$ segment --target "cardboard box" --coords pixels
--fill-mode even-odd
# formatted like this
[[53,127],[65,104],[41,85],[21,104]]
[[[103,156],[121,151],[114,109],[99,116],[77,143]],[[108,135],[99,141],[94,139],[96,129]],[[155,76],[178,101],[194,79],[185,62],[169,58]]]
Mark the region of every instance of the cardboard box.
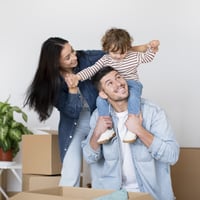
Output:
[[22,138],[22,173],[25,174],[29,174],[48,175],[57,175],[61,173],[61,166],[62,166],[59,153],[58,140],[58,136],[56,131],[47,131],[51,134],[45,134],[23,135]]
[[[110,190],[102,190],[85,188],[67,187],[55,187],[57,188],[52,188],[41,190],[29,192],[22,192],[10,198],[10,200],[90,200],[110,193],[114,191]],[[132,193],[132,192],[128,194],[129,196],[129,200],[153,200],[153,199],[149,194],[145,193]]]
[[43,189],[48,188],[57,187],[59,186],[60,176],[52,176],[54,175],[49,176],[39,175],[35,175],[23,174],[22,179],[22,191],[29,191]]
[[82,167],[82,171],[81,176],[82,180],[81,185],[83,187],[90,187],[91,183],[90,167],[90,165],[88,164],[87,163],[83,158]]
[[188,200],[190,199],[195,200],[199,200],[200,198],[200,148],[187,148],[182,147],[180,150],[180,156],[178,161],[175,165],[171,167],[171,173],[173,189],[177,200]]
[[[7,172],[8,171],[5,170],[1,171],[0,176],[0,184],[4,191],[5,189],[6,191],[7,180],[6,182],[7,178]],[[5,198],[1,192],[0,193],[0,200],[5,200]]]

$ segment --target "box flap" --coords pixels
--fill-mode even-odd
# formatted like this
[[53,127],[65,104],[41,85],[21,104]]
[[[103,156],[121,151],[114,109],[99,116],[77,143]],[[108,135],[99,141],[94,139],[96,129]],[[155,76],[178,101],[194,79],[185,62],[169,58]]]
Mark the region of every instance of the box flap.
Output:
[[27,174],[23,174],[22,189],[22,191],[27,191],[43,189],[48,188],[57,187],[59,185],[60,179],[60,174],[59,176],[51,175],[39,175]]
[[[112,190],[106,190],[94,189],[86,188],[68,187],[54,187],[56,188],[51,188],[26,192],[20,193],[19,194],[14,196],[11,200],[65,200],[91,200],[98,197],[109,194],[110,193],[114,191]],[[149,194],[143,193],[129,193],[129,199],[132,200],[153,200],[153,199]]]
[[56,134],[57,136],[58,132],[57,130],[49,130],[41,129],[37,129],[40,131],[44,134],[46,133],[47,134]]
[[49,128],[42,127],[40,128],[31,128],[32,133],[35,135],[41,135],[54,134],[58,135],[58,130],[51,129]]
[[11,200],[72,200],[69,198],[65,198],[61,196],[50,195],[44,194],[33,193],[25,192],[21,192],[17,194],[10,198],[8,199]]
[[154,200],[154,199],[150,194],[146,193],[128,193],[128,196],[130,200]]
[[[84,200],[90,200],[94,198],[95,198],[112,193],[115,190],[109,190],[97,189],[83,188],[67,187],[63,187],[63,196],[65,197],[69,196],[74,198],[78,198],[82,199],[84,195]],[[129,199],[132,200],[153,200],[153,199],[149,194],[143,193],[136,193],[130,192],[132,193],[128,193]]]

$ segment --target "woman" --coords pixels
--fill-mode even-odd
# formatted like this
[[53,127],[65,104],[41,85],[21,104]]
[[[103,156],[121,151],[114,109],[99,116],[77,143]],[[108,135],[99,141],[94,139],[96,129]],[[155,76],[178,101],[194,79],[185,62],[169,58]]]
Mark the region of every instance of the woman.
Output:
[[[89,132],[89,124],[90,116],[96,105],[96,98],[98,94],[91,82],[91,80],[87,80],[79,83],[78,86],[71,81],[70,76],[93,64],[104,55],[103,51],[94,50],[90,51],[75,51],[67,40],[55,37],[47,39],[43,44],[40,55],[38,68],[31,84],[28,89],[25,101],[25,105],[28,105],[38,113],[40,121],[45,121],[51,114],[54,106],[58,109],[60,116],[59,126],[58,130],[59,134],[59,141],[60,155],[62,163],[60,186],[79,186],[80,182],[80,175],[82,159],[81,141],[86,137]],[[147,44],[133,48],[133,50],[144,51],[147,49]]]

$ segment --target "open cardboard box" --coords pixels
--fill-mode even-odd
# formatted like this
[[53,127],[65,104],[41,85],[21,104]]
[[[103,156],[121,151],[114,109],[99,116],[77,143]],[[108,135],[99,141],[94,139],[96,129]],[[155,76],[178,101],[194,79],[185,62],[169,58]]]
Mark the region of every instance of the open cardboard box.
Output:
[[[40,190],[30,191],[18,193],[18,194],[10,198],[10,200],[92,200],[96,198],[113,192],[113,190],[108,190],[92,189],[86,188],[68,187],[53,187],[55,188],[51,188]],[[129,200],[153,200],[153,199],[149,194],[145,193],[136,193],[130,192],[129,194],[128,192]]]

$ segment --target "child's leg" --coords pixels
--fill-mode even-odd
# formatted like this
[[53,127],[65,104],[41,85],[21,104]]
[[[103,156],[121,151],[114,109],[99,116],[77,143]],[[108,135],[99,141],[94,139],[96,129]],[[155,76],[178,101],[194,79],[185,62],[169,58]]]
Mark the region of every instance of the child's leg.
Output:
[[128,112],[129,114],[133,114],[138,115],[140,113],[140,109],[141,99],[142,89],[143,87],[141,83],[137,81],[129,80],[130,81],[126,81],[128,82],[129,90],[128,107]]
[[[99,113],[99,116],[109,116],[109,105],[107,101],[107,100],[104,99],[99,96],[98,96],[96,101],[97,109]],[[113,136],[114,138],[115,133],[113,129],[112,128],[107,130],[103,133],[102,133],[97,142],[100,144],[102,144],[107,143]]]
[[107,101],[107,100],[104,99],[99,96],[98,96],[96,100],[97,109],[99,114],[99,116],[109,116],[109,105]]
[[[140,107],[141,99],[142,89],[143,87],[141,83],[137,81],[132,80],[128,80],[129,91],[128,106],[128,111],[129,115],[134,114],[134,115],[138,115],[140,112]],[[136,139],[136,135],[128,130],[127,134],[125,136],[123,141],[129,143],[133,143]]]

